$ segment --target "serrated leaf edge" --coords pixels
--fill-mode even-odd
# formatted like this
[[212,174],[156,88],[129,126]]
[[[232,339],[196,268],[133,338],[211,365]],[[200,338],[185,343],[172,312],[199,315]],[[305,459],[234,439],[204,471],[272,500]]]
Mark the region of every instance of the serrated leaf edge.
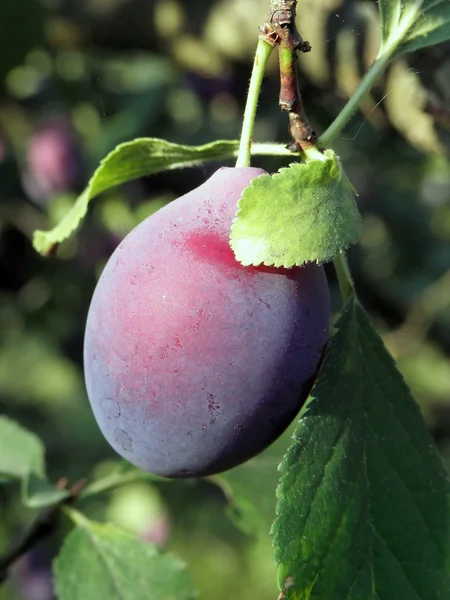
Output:
[[[289,472],[288,455],[300,442],[297,436],[298,426],[301,426],[301,422],[307,415],[312,404],[318,401],[314,396],[315,390],[320,383],[320,372],[307,403],[304,407],[297,422],[297,427],[294,431],[292,437],[293,442],[288,448],[278,468],[281,475],[275,492],[277,500],[276,507],[276,516],[269,533],[273,536],[273,544],[274,552],[278,551],[275,544],[276,527],[279,516],[282,510],[285,489],[283,489],[284,481]],[[343,312],[348,308],[349,312],[349,317],[358,323],[359,335],[367,337],[366,327],[370,327],[378,338],[378,344],[368,344],[372,351],[378,353],[379,349],[384,347],[378,334],[368,318],[362,322],[362,318],[365,314],[364,310],[356,298],[352,297],[344,307]],[[374,537],[378,536],[399,565],[415,596],[420,597],[409,578],[398,558],[370,518],[368,524],[372,532],[372,537],[367,556],[372,557]],[[403,376],[390,353],[386,351],[386,358],[389,357],[390,366],[396,370],[399,379],[408,391],[416,417],[422,415],[419,406],[413,397]],[[440,555],[445,558],[431,534],[432,530],[424,518],[414,498],[411,499],[412,504],[417,511],[433,546]],[[450,483],[441,464],[439,476],[445,484],[447,491],[447,502],[450,506]],[[380,447],[381,452],[392,469],[397,479],[403,487],[410,491],[403,479]],[[371,568],[370,573],[374,600],[378,599],[373,569]],[[315,490],[316,494],[322,482],[328,459],[322,470],[322,474]],[[436,447],[434,446],[429,450],[436,458],[440,462],[439,456]],[[366,463],[367,440],[363,441],[363,446],[364,463]],[[367,489],[370,489],[370,482],[367,477],[367,467],[364,474]],[[279,574],[284,565],[278,562],[277,567],[278,581],[280,578]],[[338,440],[340,440],[347,422],[346,420],[339,432]],[[393,412],[393,417],[404,430],[403,425],[397,415]],[[332,337],[336,336],[340,329],[339,321]],[[370,498],[367,498],[367,511],[371,511]],[[373,439],[378,443],[378,436],[372,431]],[[417,452],[418,459],[421,463],[424,457]],[[366,422],[366,428],[371,430],[371,424]],[[375,386],[383,393],[379,386],[374,379]],[[332,445],[333,450],[339,441],[335,441]],[[409,433],[405,430],[406,436],[410,437]],[[309,591],[310,593],[314,586],[314,582]],[[316,572],[320,574],[320,567]],[[352,588],[357,580],[356,576]],[[413,442],[410,446],[415,447]],[[351,592],[350,588],[347,598]],[[330,347],[330,340],[327,351]],[[367,421],[366,414],[364,420]],[[283,591],[287,592],[288,588]]]
[[271,261],[265,260],[257,263],[253,261],[241,260],[237,255],[233,238],[233,234],[236,225],[241,216],[243,208],[241,204],[247,189],[258,186],[260,181],[267,178],[276,179],[283,175],[284,172],[293,169],[298,169],[307,168],[311,163],[316,162],[326,163],[330,161],[337,167],[338,173],[337,181],[345,181],[345,183],[354,196],[358,196],[359,194],[345,172],[340,157],[334,153],[333,149],[328,149],[323,153],[327,158],[326,160],[314,159],[304,163],[295,162],[285,167],[280,168],[276,173],[270,174],[268,173],[262,174],[252,179],[249,184],[242,192],[237,204],[236,212],[231,227],[229,241],[230,246],[234,253],[236,260],[246,267],[251,266],[257,267],[262,265],[267,267],[284,268],[289,269],[295,267],[300,267],[310,263],[321,265],[331,261],[340,253],[346,250],[352,245],[357,243],[361,232],[361,227],[362,219],[358,210],[359,227],[356,236],[345,245],[341,247],[338,253],[328,254],[321,260],[308,260],[301,262]]

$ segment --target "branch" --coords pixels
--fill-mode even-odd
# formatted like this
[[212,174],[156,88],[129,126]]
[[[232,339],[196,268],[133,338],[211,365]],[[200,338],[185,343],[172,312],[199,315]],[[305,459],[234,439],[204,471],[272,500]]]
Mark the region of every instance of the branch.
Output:
[[[23,537],[0,557],[0,584],[6,580],[9,574],[10,567],[20,558],[26,554],[34,547],[43,540],[51,535],[57,530],[60,520],[62,507],[75,501],[81,491],[87,483],[83,480],[73,485],[69,492],[70,496],[57,504],[42,510]],[[63,479],[55,486],[63,490],[67,484],[67,479]]]
[[52,534],[56,529],[59,523],[60,511],[60,504],[43,510],[38,516],[24,536],[18,543],[10,548],[0,559],[0,584],[6,580],[9,574],[10,567],[20,558],[27,553],[36,545],[41,541]]
[[288,113],[290,124],[289,131],[294,141],[288,148],[293,151],[300,151],[315,145],[317,137],[309,122],[304,109],[299,86],[299,73],[297,52],[309,52],[311,48],[310,44],[304,41],[295,24],[297,0],[271,0],[270,11],[265,24],[261,30],[261,37],[267,42],[274,46],[279,45],[280,77],[281,81],[279,102],[281,110]]
[[[295,25],[297,0],[270,0],[270,12],[261,34],[266,41],[279,47],[280,77],[281,81],[280,92],[280,104],[281,110],[288,112],[290,124],[289,131],[294,141],[288,146],[289,150],[302,152],[304,159],[309,160],[317,159],[320,155],[317,146],[317,136],[309,122],[304,109],[299,86],[298,51],[305,52],[311,51],[311,45],[303,39]],[[343,253],[335,258],[334,263],[343,300],[347,301],[355,292],[345,253]]]

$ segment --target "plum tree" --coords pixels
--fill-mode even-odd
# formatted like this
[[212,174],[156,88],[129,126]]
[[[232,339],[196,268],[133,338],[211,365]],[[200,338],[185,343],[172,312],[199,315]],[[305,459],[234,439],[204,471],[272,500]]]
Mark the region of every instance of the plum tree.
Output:
[[329,293],[323,268],[314,264],[296,268],[243,267],[235,258],[229,244],[229,233],[239,197],[251,179],[265,172],[256,168],[222,168],[200,187],[171,203],[138,225],[119,245],[106,265],[94,293],[87,320],[84,356],[87,391],[95,416],[106,439],[119,454],[146,471],[166,477],[205,476],[234,467],[260,452],[278,437],[295,417],[310,391],[329,333],[330,309]]

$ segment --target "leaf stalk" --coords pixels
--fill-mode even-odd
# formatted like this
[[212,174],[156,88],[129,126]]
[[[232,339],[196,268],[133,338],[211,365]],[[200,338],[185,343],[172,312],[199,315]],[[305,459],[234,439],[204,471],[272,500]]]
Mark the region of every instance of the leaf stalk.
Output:
[[361,102],[376,82],[383,74],[387,66],[393,57],[413,24],[417,20],[422,2],[420,1],[411,6],[409,10],[404,12],[402,17],[401,22],[395,31],[395,35],[381,45],[378,56],[361,81],[358,87],[339,114],[318,140],[319,145],[325,147],[329,146],[337,137],[347,124],[358,108]]
[[339,286],[342,298],[345,303],[354,296],[356,295],[354,284],[351,274],[346,255],[344,251],[334,258],[333,262],[338,281]]
[[[47,507],[40,512],[29,528],[20,539],[7,550],[4,555],[0,556],[0,584],[8,578],[9,571],[16,561],[26,554],[38,544],[45,539],[55,533],[59,526],[62,508],[68,506],[74,502],[86,484],[86,480],[80,480],[69,489],[70,496],[51,506]],[[63,479],[55,486],[59,489],[64,489],[67,483],[67,479]]]

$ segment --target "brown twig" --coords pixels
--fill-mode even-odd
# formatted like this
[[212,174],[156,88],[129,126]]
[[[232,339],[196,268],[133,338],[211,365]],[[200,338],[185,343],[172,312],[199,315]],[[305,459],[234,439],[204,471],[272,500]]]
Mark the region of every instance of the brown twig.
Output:
[[[0,584],[4,582],[8,577],[11,566],[20,558],[26,554],[34,547],[43,540],[53,534],[58,529],[61,513],[61,509],[63,505],[72,504],[86,484],[86,480],[81,480],[72,486],[69,491],[69,496],[57,504],[46,508],[41,511],[23,537],[0,557]],[[67,486],[67,479],[63,478],[55,485],[59,489],[65,489]]]
[[296,14],[297,0],[271,0],[269,14],[263,27],[260,28],[260,37],[273,46],[279,46],[280,75],[281,82],[279,103],[282,110],[288,113],[290,125],[289,130],[294,141],[287,147],[293,151],[301,151],[316,144],[317,136],[307,118],[303,105],[299,85],[299,73],[297,52],[309,52],[311,48],[310,44],[302,38],[296,26]]
[[60,511],[60,504],[46,509],[40,513],[22,539],[16,544],[11,547],[0,559],[0,584],[6,580],[9,574],[10,567],[20,558],[31,550],[37,544],[56,530],[59,521]]

